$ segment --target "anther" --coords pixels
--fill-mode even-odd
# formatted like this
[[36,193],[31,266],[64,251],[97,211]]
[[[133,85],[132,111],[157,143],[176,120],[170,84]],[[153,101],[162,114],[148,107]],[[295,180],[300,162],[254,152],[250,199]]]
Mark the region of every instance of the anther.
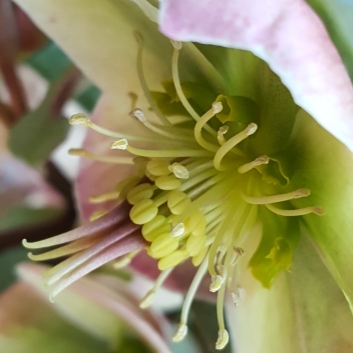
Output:
[[146,117],[144,113],[140,108],[137,108],[135,109],[129,113],[129,115],[137,119],[141,122],[145,122],[146,121]]
[[185,225],[182,223],[177,223],[176,225],[172,227],[170,234],[173,237],[178,237],[183,235],[185,231]]
[[218,338],[216,342],[215,347],[217,350],[221,350],[222,349],[226,346],[229,341],[229,335],[227,331],[228,330],[222,329],[218,331]]
[[188,328],[186,324],[180,324],[175,334],[173,335],[172,340],[174,342],[179,342],[184,339],[187,334],[188,330]]
[[81,113],[79,113],[72,116],[71,117],[68,121],[70,125],[82,125],[87,126],[91,123],[87,116]]
[[[242,197],[247,203],[252,204],[269,204],[287,201],[300,198],[309,196],[310,194],[310,190],[308,189],[299,189],[288,193],[275,195],[266,196],[258,197],[253,197],[243,194],[242,193]],[[315,213],[317,212],[312,212]]]
[[156,294],[154,290],[150,290],[144,297],[139,304],[140,308],[145,309],[151,306],[154,300],[155,294]]
[[212,105],[212,110],[214,115],[215,115],[222,111],[223,107],[222,103],[220,102],[213,102]]
[[213,292],[217,292],[221,287],[224,282],[225,278],[219,275],[216,275],[211,277],[211,283],[209,287],[209,291],[215,293]]
[[182,49],[182,42],[174,40],[171,39],[170,41],[173,46],[174,49],[179,51],[180,50]]
[[220,127],[217,133],[217,137],[218,143],[222,146],[225,142],[225,140],[224,135],[228,132],[229,128],[227,125],[224,125]]
[[249,171],[258,166],[268,164],[270,159],[269,158],[267,155],[263,155],[255,159],[255,160],[245,164],[238,168],[238,172],[241,174],[243,174]]
[[256,132],[258,127],[257,124],[253,123],[252,123],[248,125],[245,130],[248,136],[249,136],[255,133]]
[[111,145],[111,149],[126,150],[128,145],[128,143],[127,139],[124,138],[113,142]]
[[174,163],[167,168],[179,179],[188,179],[189,177],[189,173],[188,169],[184,166],[178,163]]

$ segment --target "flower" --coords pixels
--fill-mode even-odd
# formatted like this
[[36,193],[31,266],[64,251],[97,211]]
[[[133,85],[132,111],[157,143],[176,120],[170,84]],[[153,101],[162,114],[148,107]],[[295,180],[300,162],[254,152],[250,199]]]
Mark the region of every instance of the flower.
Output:
[[[24,243],[32,249],[76,241],[56,250],[32,257],[37,260],[81,251],[48,272],[47,283],[53,296],[81,276],[108,261],[128,253],[118,264],[129,262],[134,253],[146,246],[150,256],[158,259],[162,274],[141,305],[146,306],[157,288],[176,265],[190,257],[198,269],[185,298],[180,327],[173,339],[180,340],[187,332],[187,314],[198,286],[207,271],[212,275],[210,290],[217,293],[217,313],[220,330],[216,346],[219,350],[227,343],[228,335],[224,325],[223,308],[226,287],[230,286],[235,305],[242,301],[245,287],[249,321],[252,327],[258,316],[276,324],[258,328],[260,339],[247,339],[247,344],[253,344],[251,351],[284,352],[292,340],[294,328],[290,324],[285,339],[274,338],[275,330],[293,320],[287,299],[289,292],[284,290],[287,276],[280,273],[282,269],[296,271],[294,277],[298,280],[295,249],[305,241],[299,237],[307,227],[331,273],[349,301],[353,298],[350,277],[350,262],[352,243],[349,216],[352,188],[350,177],[351,153],[313,120],[308,113],[296,106],[289,92],[264,62],[248,52],[226,48],[187,44],[175,41],[170,45],[131,3],[107,3],[103,5],[91,0],[86,23],[79,3],[67,13],[65,2],[46,2],[33,0],[22,3],[58,42],[62,43],[74,58],[101,87],[105,93],[91,120],[80,114],[73,117],[71,123],[83,125],[116,139],[112,149],[126,150],[139,158],[133,159],[121,155],[97,156],[108,141],[89,133],[85,148],[96,147],[95,151],[78,150],[71,152],[97,160],[136,165],[135,173],[118,185],[116,192],[111,193],[119,177],[111,168],[84,163],[78,181],[79,201],[101,191],[103,195],[92,199],[96,202],[117,198],[126,199],[118,208],[78,230],[34,244]],[[239,38],[251,39],[249,46],[223,37],[217,26],[227,35],[235,33],[233,26],[227,31],[227,17],[219,17],[227,8],[240,11],[242,7],[236,2],[220,8],[189,2],[196,11],[211,9],[200,23],[183,11],[186,2],[172,3],[163,1],[161,28],[176,39],[185,39],[184,34],[203,42],[220,39],[217,44],[250,49],[268,61],[290,89],[296,101],[345,142],[350,142],[351,85],[340,60],[318,19],[308,7],[297,1],[293,2],[305,21],[323,39],[318,47],[322,60],[314,72],[310,48],[304,38],[295,37],[292,25],[287,27],[286,38],[295,38],[294,43],[303,55],[291,56],[284,40],[276,42],[277,27],[272,24],[291,25],[292,15],[282,6],[271,6],[265,27],[256,21],[264,7],[250,9],[244,6],[250,16],[244,18],[229,11],[233,16],[253,25],[243,31]],[[128,62],[132,60],[131,44],[126,53],[119,53],[114,57],[111,43],[118,39],[122,45],[132,36],[115,38],[116,33],[127,31],[126,18],[131,22],[138,42],[136,71],[125,70],[126,61],[112,62],[124,54]],[[352,318],[339,290],[328,280],[331,304],[336,298],[342,309],[338,315],[352,328]],[[319,330],[318,336],[332,349],[342,349],[343,343],[351,347],[350,339],[335,329],[332,338]],[[285,313],[267,313],[264,306],[269,300],[283,298]],[[293,352],[304,349],[299,345],[309,342],[313,351],[320,351],[320,345],[310,337],[294,339]],[[272,290],[265,292],[253,283],[243,265],[250,265],[253,276]],[[310,251],[302,258],[308,261],[308,273],[323,272],[322,266],[312,271],[309,261],[318,261]],[[110,114],[118,116],[131,105],[131,116],[123,121],[107,118]],[[155,20],[155,10],[148,2],[138,1],[139,5]],[[72,35],[81,38],[82,31],[91,40],[78,47]],[[164,79],[165,68],[171,61],[172,82]],[[94,208],[81,201],[82,215],[87,216]],[[149,106],[160,119],[157,123],[150,120]],[[327,76],[327,64],[333,62],[335,74]],[[325,112],[338,114],[333,126]],[[114,69],[121,74],[119,80],[111,79]],[[142,84],[142,94],[136,87],[136,76]],[[123,82],[125,95],[116,98]],[[324,102],[316,98],[326,90]],[[163,82],[164,93],[159,85],[155,89],[156,82]],[[179,66],[179,57],[184,51],[185,56]],[[273,46],[261,46],[262,39]],[[258,232],[262,235],[260,243],[256,244]],[[79,26],[75,14],[81,14]],[[202,22],[209,32],[203,33]],[[299,300],[301,308],[307,300]],[[144,95],[148,102],[139,102]],[[314,314],[303,312],[311,319]],[[240,308],[241,317],[247,314]],[[92,49],[92,35],[96,46]],[[104,22],[104,26],[91,26]],[[98,125],[100,119],[107,124]],[[316,326],[309,327],[311,334]]]
[[47,267],[30,264],[22,264],[16,269],[21,280],[5,291],[0,297],[0,305],[2,314],[0,320],[0,337],[1,347],[9,353],[58,351],[73,352],[82,351],[89,352],[116,351],[130,351],[131,347],[140,351],[148,351],[148,347],[155,352],[170,352],[164,340],[164,330],[162,326],[162,318],[150,311],[144,313],[136,308],[136,297],[133,293],[133,287],[115,277],[109,276],[97,276],[95,280],[86,278],[77,282],[61,296],[53,306],[46,298],[46,293],[41,284],[41,275]]

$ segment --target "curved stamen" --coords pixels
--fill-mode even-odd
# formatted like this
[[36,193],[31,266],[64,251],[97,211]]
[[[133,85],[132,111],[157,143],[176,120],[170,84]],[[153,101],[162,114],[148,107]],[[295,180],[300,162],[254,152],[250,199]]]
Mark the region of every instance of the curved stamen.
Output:
[[157,291],[163,284],[170,274],[172,272],[173,268],[171,268],[160,272],[162,273],[158,276],[151,290],[150,289],[141,301],[139,306],[144,309],[148,307],[153,303],[154,297]]
[[223,109],[221,102],[215,102],[212,104],[212,108],[208,111],[199,119],[195,125],[194,130],[194,136],[199,145],[207,150],[212,151],[210,152],[215,152],[218,150],[218,146],[215,145],[209,142],[204,139],[203,138],[201,133],[202,129],[205,125],[211,119],[218,113]]
[[206,259],[202,263],[198,269],[194,277],[185,297],[182,308],[179,328],[175,334],[172,339],[174,342],[178,342],[182,340],[186,336],[187,332],[187,323],[190,309],[192,302],[199,287],[207,271],[207,264],[208,260],[206,256]]
[[133,158],[131,157],[122,157],[104,156],[96,155],[89,152],[83,149],[79,148],[77,149],[71,149],[68,151],[69,155],[78,156],[98,161],[107,163],[120,164],[126,165],[127,164],[133,164]]
[[269,204],[287,201],[300,198],[309,196],[310,194],[310,190],[308,189],[299,189],[285,194],[272,195],[268,196],[256,197],[249,196],[242,193],[241,197],[242,195],[243,200],[250,204],[256,205],[263,204]]
[[[180,81],[178,69],[179,53],[181,49],[180,45],[176,46],[172,43],[174,48],[174,50],[172,58],[172,76],[175,88],[179,98],[184,107],[190,115],[195,121],[199,121],[200,117],[188,101],[183,92]],[[206,131],[210,133],[211,135],[216,136],[216,132],[208,125],[206,124],[204,127]],[[176,42],[179,43],[181,42]]]
[[245,164],[238,168],[238,172],[241,174],[243,174],[253,169],[258,166],[268,164],[269,162],[269,157],[265,155],[264,155],[255,159],[255,160]]
[[325,212],[323,208],[319,206],[308,207],[300,209],[288,210],[286,210],[280,209],[270,204],[266,204],[265,206],[271,211],[276,214],[278,215],[285,216],[301,216],[313,213],[319,216],[324,216]]
[[246,129],[237,134],[227,141],[218,149],[213,160],[215,169],[222,171],[229,169],[228,166],[222,166],[221,164],[222,160],[227,153],[234,147],[249,136],[255,133],[257,129],[257,125],[253,123],[252,123],[248,125]]
[[176,150],[148,150],[136,148],[129,145],[127,139],[121,139],[116,141],[111,145],[111,149],[127,150],[129,152],[135,155],[143,157],[156,158],[169,158],[188,157],[192,156],[193,157],[201,157],[210,156],[210,152],[203,150],[194,149]]
[[156,103],[153,99],[150,92],[144,75],[142,62],[143,48],[143,40],[141,34],[137,32],[133,32],[138,45],[137,62],[137,72],[141,87],[146,98],[150,106],[154,112],[160,120],[163,125],[171,125],[171,124],[168,120],[161,112],[158,107]]

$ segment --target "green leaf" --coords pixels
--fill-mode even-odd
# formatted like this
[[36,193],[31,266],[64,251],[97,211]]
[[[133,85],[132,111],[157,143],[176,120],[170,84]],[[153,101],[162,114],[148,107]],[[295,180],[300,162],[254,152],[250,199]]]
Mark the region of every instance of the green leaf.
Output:
[[25,116],[11,129],[9,137],[9,147],[13,154],[25,161],[31,165],[38,165],[45,161],[53,151],[66,136],[69,129],[69,125],[66,119],[58,116],[54,116],[51,111],[53,100],[57,95],[61,87],[61,81],[55,81],[51,86],[44,100],[36,110],[30,112]]
[[57,208],[36,208],[38,209],[22,206],[16,206],[9,209],[3,217],[1,217],[0,228],[0,232],[10,230],[8,229],[23,227],[21,226],[26,226],[26,227],[52,219],[59,215],[61,211]]
[[53,43],[51,43],[43,49],[36,52],[24,61],[37,71],[46,79],[50,81],[54,81],[60,79],[71,66],[72,68],[72,63],[60,48]]

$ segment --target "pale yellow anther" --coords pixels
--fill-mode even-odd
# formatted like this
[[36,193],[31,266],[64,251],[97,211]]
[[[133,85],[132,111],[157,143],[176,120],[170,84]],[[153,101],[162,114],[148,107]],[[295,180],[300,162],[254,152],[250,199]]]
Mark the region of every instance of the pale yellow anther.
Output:
[[182,236],[185,232],[185,225],[182,223],[178,223],[172,227],[170,234],[173,237],[178,237]]
[[182,49],[182,42],[174,40],[171,39],[170,41],[173,46],[174,49],[178,51]]
[[159,259],[168,255],[172,253],[177,249],[179,245],[179,241],[174,237],[170,236],[170,234],[168,233],[163,233],[154,239],[150,246],[149,251],[150,255],[156,259]]
[[128,142],[127,139],[123,138],[113,142],[111,145],[111,149],[126,150],[128,146]]
[[164,159],[151,159],[147,164],[146,168],[149,173],[154,176],[165,176],[170,174],[171,173],[169,169],[170,163],[168,160]]
[[201,252],[202,252],[205,247],[207,238],[206,236],[198,236],[190,235],[187,240],[186,243],[186,249],[190,255],[191,257],[195,256]]
[[79,113],[72,116],[71,117],[68,121],[70,125],[82,125],[87,126],[91,123],[87,116],[83,114]]
[[156,294],[154,290],[150,290],[144,297],[139,304],[140,308],[145,309],[151,306],[153,303],[155,295]]
[[145,115],[143,111],[139,108],[137,108],[135,109],[129,113],[129,115],[135,118],[141,122],[145,122],[147,120]]
[[171,226],[167,221],[166,217],[160,215],[155,216],[152,220],[148,222],[143,225],[141,231],[143,236],[146,240],[151,242],[158,236],[163,233],[167,233],[171,231]]
[[140,201],[145,199],[149,199],[153,196],[154,190],[153,186],[151,184],[147,183],[143,183],[136,186],[127,193],[127,201],[132,205],[134,205]]
[[194,210],[196,211],[193,211],[185,222],[187,227],[194,236],[200,236],[205,234],[206,222],[206,220],[202,212],[198,210]]
[[172,174],[172,175],[161,176],[159,177],[155,180],[155,184],[159,189],[164,190],[174,190],[180,187],[181,183],[181,181]]
[[296,198],[306,197],[310,195],[310,190],[308,189],[303,188],[301,189],[300,189],[293,191],[293,197]]
[[224,282],[225,278],[219,275],[216,275],[211,277],[211,283],[209,289],[210,292],[217,292],[222,286]]
[[217,139],[219,144],[222,145],[225,143],[225,139],[224,135],[228,132],[229,128],[229,126],[225,125],[224,125],[220,127],[217,133]]
[[241,174],[243,174],[253,169],[258,166],[268,164],[270,159],[269,158],[268,156],[264,155],[255,159],[255,160],[245,164],[238,168],[238,172]]
[[173,173],[178,179],[188,179],[189,177],[189,173],[188,169],[184,166],[178,163],[174,163],[168,167],[169,171]]
[[218,338],[216,342],[215,347],[217,350],[221,350],[228,344],[229,340],[229,335],[227,331],[228,330],[222,329],[218,331]]
[[245,130],[248,136],[249,136],[255,133],[256,132],[258,127],[257,124],[253,123],[250,123],[246,128]]
[[221,112],[223,108],[223,106],[221,102],[213,102],[212,105],[212,110],[214,115],[215,115]]
[[152,220],[157,215],[158,211],[158,207],[156,207],[152,200],[148,199],[145,199],[140,201],[134,205],[130,211],[130,219],[136,224],[141,225],[146,223]]
[[173,342],[179,342],[183,340],[187,334],[188,330],[188,328],[186,324],[183,324],[181,323],[178,328],[176,332],[173,336],[172,338]]
[[178,190],[174,190],[169,195],[167,203],[168,207],[173,214],[178,215],[182,214],[185,210],[191,203],[191,201],[186,194]]
[[158,262],[158,269],[162,271],[168,269],[172,268],[180,264],[180,263],[188,258],[188,253],[184,250],[175,250],[168,255],[161,258]]

